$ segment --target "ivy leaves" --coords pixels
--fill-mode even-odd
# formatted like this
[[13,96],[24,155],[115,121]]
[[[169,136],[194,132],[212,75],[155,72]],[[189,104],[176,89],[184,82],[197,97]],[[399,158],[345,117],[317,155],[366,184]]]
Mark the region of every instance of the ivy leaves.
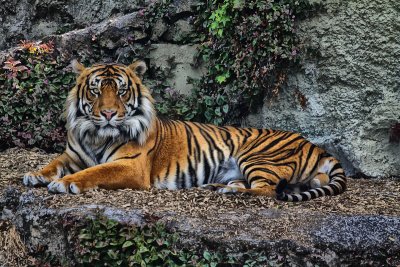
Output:
[[182,95],[170,88],[165,91],[156,88],[156,93],[161,98],[156,105],[159,112],[171,118],[188,120],[189,119],[216,124],[237,123],[246,115],[261,105],[265,97],[273,98],[279,92],[279,88],[285,81],[281,78],[286,77],[287,68],[297,62],[300,56],[299,41],[296,35],[296,16],[305,12],[310,6],[307,0],[298,1],[292,0],[248,0],[215,0],[202,2],[196,7],[197,19],[195,23],[201,44],[199,50],[199,57],[206,69],[205,75],[199,80],[192,81],[194,89],[190,95]]
[[[302,12],[310,7],[307,0],[300,1],[290,0],[263,0],[259,1],[253,0],[246,1],[242,0],[215,0],[199,5],[197,25],[204,35],[202,40],[209,40],[200,47],[200,54],[207,68],[207,73],[198,84],[198,95],[204,98],[203,105],[198,105],[199,115],[199,120],[218,124],[222,123],[239,121],[242,117],[258,107],[266,96],[273,97],[279,91],[275,88],[283,83],[280,78],[286,76],[287,67],[296,63],[299,57],[298,39],[296,35],[295,15]],[[206,98],[223,99],[219,101],[211,101]]]
[[80,230],[76,251],[76,258],[80,266],[215,266],[219,263],[227,261],[232,261],[232,259],[224,259],[220,254],[205,250],[202,254],[197,252],[177,247],[178,235],[173,233],[169,233],[162,224],[148,224],[142,227],[138,227],[123,225],[115,221],[100,217],[90,221]]

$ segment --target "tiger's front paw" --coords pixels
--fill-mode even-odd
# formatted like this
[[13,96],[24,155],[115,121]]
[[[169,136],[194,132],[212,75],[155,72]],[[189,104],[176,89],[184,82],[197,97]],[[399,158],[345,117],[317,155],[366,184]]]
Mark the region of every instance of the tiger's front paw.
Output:
[[54,193],[66,193],[79,194],[83,191],[82,190],[78,183],[72,182],[71,183],[66,180],[60,179],[61,180],[53,181],[47,186],[49,192]]
[[233,194],[238,193],[238,188],[233,186],[229,186],[222,184],[205,184],[201,186],[201,188],[210,190],[215,191],[219,193],[228,194]]
[[23,178],[23,184],[26,186],[44,186],[50,183],[50,179],[46,178],[45,176],[38,172],[39,173],[28,172],[30,173],[26,173]]
[[204,184],[200,186],[202,187],[200,188],[209,190],[214,191],[218,191],[220,189],[225,187],[227,185],[215,183],[210,183],[212,184]]

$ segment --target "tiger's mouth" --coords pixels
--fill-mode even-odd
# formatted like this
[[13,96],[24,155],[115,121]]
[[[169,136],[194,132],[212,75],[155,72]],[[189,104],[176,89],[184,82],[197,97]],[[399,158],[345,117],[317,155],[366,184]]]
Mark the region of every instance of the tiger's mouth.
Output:
[[102,137],[113,137],[115,138],[119,136],[123,133],[123,127],[120,126],[122,125],[118,125],[106,124],[108,125],[101,126],[97,126],[97,129],[96,134]]
[[111,129],[118,128],[118,126],[114,125],[112,125],[110,123],[106,124],[106,125],[101,127],[101,128],[106,129]]
[[121,117],[117,115],[116,117],[109,120],[107,120],[103,118],[99,118],[96,116],[92,116],[91,119],[92,123],[96,126],[97,129],[104,128],[120,128],[124,123],[126,119],[127,118],[121,118]]

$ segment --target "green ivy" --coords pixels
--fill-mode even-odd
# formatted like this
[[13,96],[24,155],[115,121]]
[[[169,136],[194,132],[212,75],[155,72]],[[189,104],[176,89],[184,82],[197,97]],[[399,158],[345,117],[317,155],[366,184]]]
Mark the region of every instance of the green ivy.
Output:
[[287,69],[299,61],[300,49],[299,39],[296,34],[296,20],[299,16],[307,13],[312,7],[308,0],[266,0],[262,1],[254,0],[214,0],[201,2],[197,7],[197,14],[196,27],[199,34],[198,38],[202,44],[199,50],[199,59],[206,68],[206,73],[199,81],[194,81],[194,90],[190,96],[184,96],[171,89],[167,92],[157,91],[162,103],[157,106],[161,114],[167,114],[175,118],[184,119],[190,119],[217,124],[239,122],[241,118],[261,105],[265,97],[273,98],[278,94],[281,86],[285,82]]
[[206,250],[201,254],[177,247],[178,235],[173,233],[169,233],[162,224],[149,224],[142,227],[136,227],[123,225],[115,221],[103,218],[90,221],[88,226],[80,230],[76,259],[80,266],[86,266],[215,266],[219,263],[224,261],[220,254],[211,252]]
[[98,214],[95,218],[81,221],[64,221],[63,226],[68,233],[68,242],[64,257],[52,254],[45,246],[39,248],[31,255],[35,260],[32,266],[149,266],[190,266],[203,267],[242,266],[246,267],[267,266],[298,266],[288,255],[257,249],[246,250],[233,253],[217,243],[213,244],[207,242],[209,246],[195,249],[182,243],[180,235],[176,232],[172,232],[150,215],[150,220],[141,226],[129,225],[121,223]]
[[157,223],[152,224],[150,223],[140,227],[125,225],[109,219],[100,217],[90,221],[82,227],[79,233],[77,246],[75,250],[75,256],[78,266],[202,266],[206,267],[223,266],[266,266],[269,264],[274,267],[284,259],[275,257],[268,259],[263,252],[258,252],[252,251],[242,253],[240,256],[230,255],[226,252],[209,250],[195,251],[179,246],[179,235],[168,231],[163,224]]

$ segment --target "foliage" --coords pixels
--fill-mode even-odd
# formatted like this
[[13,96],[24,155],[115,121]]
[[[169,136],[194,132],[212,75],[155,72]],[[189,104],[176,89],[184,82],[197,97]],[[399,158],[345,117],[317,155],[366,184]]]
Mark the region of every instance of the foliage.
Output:
[[206,75],[198,81],[194,81],[194,90],[191,96],[186,97],[170,92],[160,93],[162,101],[161,108],[161,113],[172,114],[179,118],[190,119],[218,124],[237,121],[252,110],[260,105],[266,96],[271,98],[277,95],[281,86],[285,80],[287,67],[298,62],[300,49],[298,37],[296,35],[296,17],[306,12],[311,6],[307,0],[266,0],[260,1],[252,0],[248,1],[240,0],[213,0],[203,2],[197,6],[197,19],[196,24],[202,44],[199,53],[200,58],[206,68]]
[[219,123],[234,119],[239,119],[253,108],[258,107],[265,96],[271,97],[276,96],[281,84],[285,81],[287,67],[296,62],[299,52],[298,39],[295,33],[295,21],[296,15],[308,6],[307,1],[281,0],[248,1],[238,0],[213,0],[198,9],[205,9],[205,12],[199,12],[199,22],[202,22],[201,26],[208,30],[201,48],[202,60],[208,64],[207,75],[201,79],[200,88],[204,95],[212,96],[213,102],[203,105],[205,120]]
[[37,146],[46,149],[59,150],[64,146],[65,140],[65,132],[63,128],[64,123],[60,115],[62,111],[66,96],[75,79],[75,75],[66,71],[65,68],[66,64],[60,60],[60,58],[52,43],[38,43],[23,41],[20,45],[13,58],[8,59],[0,70],[0,124],[1,148],[17,145],[18,146]]
[[[208,122],[217,124],[238,122],[241,118],[255,108],[259,107],[266,96],[271,98],[277,95],[280,87],[285,80],[287,67],[297,62],[300,54],[299,40],[296,35],[296,19],[299,14],[304,14],[311,7],[307,0],[248,0],[204,0],[197,6],[195,27],[198,35],[193,42],[200,42],[198,61],[204,63],[205,75],[199,80],[192,80],[194,89],[191,95],[187,96],[181,94],[163,82],[167,78],[162,70],[153,70],[150,79],[161,81],[151,87],[157,100],[156,107],[160,115],[164,115],[170,118]],[[20,43],[19,50],[0,67],[0,143],[0,149],[12,146],[34,146],[49,150],[60,151],[64,146],[65,135],[64,122],[60,115],[68,92],[73,85],[75,74],[67,72],[66,67],[68,63],[64,62],[52,43],[37,43],[26,41]],[[171,0],[152,1],[148,9],[140,11],[144,17],[146,31],[150,35],[149,31],[159,19],[169,20]],[[149,49],[151,40],[146,40],[150,42],[141,46],[141,55]],[[304,107],[307,101],[302,95],[294,93]],[[91,60],[97,60],[103,53],[94,53]],[[93,46],[100,45],[93,41]]]
[[179,235],[166,229],[164,225],[158,221],[158,217],[146,214],[147,222],[141,226],[128,225],[109,219],[98,213],[95,218],[86,220],[65,219],[62,226],[68,233],[69,246],[64,253],[65,259],[51,253],[46,246],[39,246],[33,255],[35,259],[33,266],[150,266],[194,266],[198,267],[235,266],[253,267],[260,266],[298,266],[290,257],[258,249],[232,253],[227,252],[224,248],[215,244],[211,247],[199,249],[189,248],[181,243]]
[[155,102],[155,107],[159,115],[164,116],[170,119],[176,119],[191,120],[197,115],[197,110],[191,108],[192,99],[188,96],[182,94],[172,88],[168,86],[164,87],[156,87],[152,90],[154,94],[160,98]]
[[115,221],[102,218],[90,221],[89,225],[81,229],[79,237],[79,244],[76,257],[79,264],[83,266],[214,266],[225,261],[220,254],[207,251],[207,250],[200,254],[186,249],[181,249],[177,247],[178,235],[168,232],[162,224],[151,224],[141,227],[133,227],[120,224]]

